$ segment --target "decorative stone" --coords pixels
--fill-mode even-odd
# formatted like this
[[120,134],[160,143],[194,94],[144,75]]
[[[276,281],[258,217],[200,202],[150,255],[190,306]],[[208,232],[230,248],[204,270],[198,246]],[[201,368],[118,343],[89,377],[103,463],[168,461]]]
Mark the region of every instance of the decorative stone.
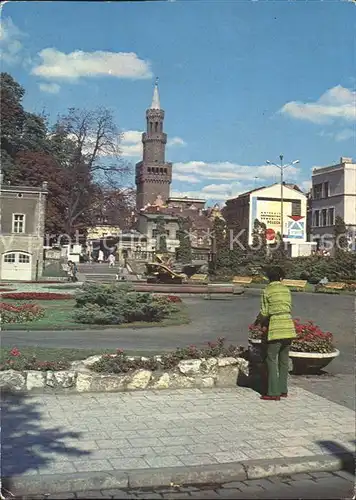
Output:
[[169,387],[170,388],[189,388],[196,387],[197,383],[195,378],[188,377],[177,373],[175,373],[170,376]]
[[206,377],[201,379],[200,386],[204,388],[209,388],[214,387],[215,383],[215,381],[213,377]]
[[248,376],[249,372],[249,363],[246,359],[242,358],[238,358],[238,365],[240,370],[244,375]]
[[239,369],[237,366],[233,366],[229,365],[231,366],[227,366],[219,368],[216,381],[216,385],[219,387],[227,387],[236,386],[237,384],[237,379],[239,371]]
[[75,384],[76,373],[72,371],[59,371],[55,372],[47,372],[46,383],[47,386],[54,387],[69,388],[74,386]]
[[179,371],[184,374],[189,375],[199,373],[202,362],[202,360],[200,359],[193,359],[191,360],[183,360],[179,362],[178,367]]
[[26,387],[29,391],[30,390],[37,388],[44,388],[45,384],[46,374],[45,372],[29,370],[27,373]]
[[20,391],[25,388],[26,380],[25,376],[20,372],[13,370],[7,370],[5,371],[0,371],[0,387],[5,388],[16,391]]
[[90,391],[95,392],[105,392],[124,391],[125,387],[128,377],[124,375],[118,375],[93,375],[91,379],[90,386]]
[[84,366],[89,367],[98,361],[100,361],[102,357],[102,355],[93,355],[82,361],[82,363]]
[[202,371],[206,373],[216,373],[217,365],[218,365],[218,361],[216,358],[212,357],[203,361],[201,367]]
[[141,358],[140,358],[142,362],[148,361],[150,359],[147,357],[142,356]]
[[159,362],[160,364],[162,361],[162,356],[158,355],[155,355],[154,357],[155,361]]
[[148,370],[137,370],[131,377],[129,374],[129,380],[127,384],[127,388],[130,389],[145,389],[147,386],[151,378],[152,374],[152,372]]
[[218,358],[218,367],[223,367],[232,365],[236,365],[239,363],[238,358],[230,357],[224,357],[222,358]]
[[163,373],[163,374],[151,384],[151,388],[156,389],[167,389],[169,386],[170,388],[170,374],[168,373]]
[[86,374],[78,372],[77,379],[76,388],[78,392],[89,392],[91,389],[91,383],[93,376],[90,374]]

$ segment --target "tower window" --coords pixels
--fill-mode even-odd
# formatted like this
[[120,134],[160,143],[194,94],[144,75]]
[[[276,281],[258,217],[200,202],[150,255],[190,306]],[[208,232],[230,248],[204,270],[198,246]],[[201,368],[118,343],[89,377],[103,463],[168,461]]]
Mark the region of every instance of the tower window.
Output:
[[148,167],[147,171],[149,172],[147,173],[151,173],[151,167]]
[[167,168],[164,168],[164,173],[167,174]]
[[153,124],[154,123],[150,122],[150,132],[154,131],[153,130]]
[[162,174],[163,173],[163,169],[161,167],[160,169],[160,173]]
[[158,132],[158,122],[155,122],[155,132]]

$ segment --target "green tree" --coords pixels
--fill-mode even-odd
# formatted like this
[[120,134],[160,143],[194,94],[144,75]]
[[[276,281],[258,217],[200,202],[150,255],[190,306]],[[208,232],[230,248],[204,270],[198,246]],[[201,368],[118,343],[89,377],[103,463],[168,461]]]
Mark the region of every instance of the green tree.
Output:
[[249,252],[248,252],[250,264],[250,270],[255,272],[260,271],[269,259],[268,256],[268,252],[266,236],[266,225],[262,223],[257,219],[255,219],[253,228],[252,233],[252,244],[249,248]]
[[225,273],[231,271],[231,259],[230,238],[230,234],[226,224],[225,220],[219,217],[216,217],[213,222],[212,247],[213,255],[215,255],[215,271],[218,273]]
[[335,221],[334,232],[335,246],[336,244],[335,250],[335,254],[339,255],[346,251],[348,247],[347,231],[345,223],[342,217],[338,216],[336,216]]
[[192,253],[190,237],[190,222],[188,218],[178,218],[178,225],[177,238],[179,241],[179,246],[176,252],[176,256],[177,260],[183,264],[187,264],[191,263],[192,259]]
[[168,252],[167,251],[167,246],[166,223],[164,217],[161,215],[157,217],[156,222],[156,230],[157,236],[156,238],[158,242],[158,251],[162,253]]

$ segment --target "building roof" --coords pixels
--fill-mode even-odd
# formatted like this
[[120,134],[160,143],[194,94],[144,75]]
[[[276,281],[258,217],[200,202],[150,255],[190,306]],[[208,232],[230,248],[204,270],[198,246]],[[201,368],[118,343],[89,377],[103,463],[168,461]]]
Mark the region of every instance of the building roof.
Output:
[[[274,183],[269,186],[264,186],[256,188],[241,194],[234,198],[233,198],[226,200],[226,203],[229,202],[248,196],[253,193],[257,191],[261,190],[277,185],[281,184],[277,182],[275,183]],[[304,194],[302,190],[295,184],[291,183],[284,183],[284,186]]]
[[158,87],[158,78],[156,78],[156,80],[154,88],[152,103],[150,107],[150,109],[155,109],[159,110],[161,109],[160,105],[160,101]]
[[204,203],[205,205],[206,201],[206,200],[202,198],[203,199],[195,198],[191,198],[186,196],[184,197],[171,197],[168,199],[168,203],[171,202],[179,202]]
[[12,192],[17,192],[15,193],[21,192],[42,193],[47,193],[48,191],[48,185],[47,181],[43,182],[41,186],[16,185],[12,185],[7,183],[4,183],[1,171],[0,172],[0,193],[1,191]]

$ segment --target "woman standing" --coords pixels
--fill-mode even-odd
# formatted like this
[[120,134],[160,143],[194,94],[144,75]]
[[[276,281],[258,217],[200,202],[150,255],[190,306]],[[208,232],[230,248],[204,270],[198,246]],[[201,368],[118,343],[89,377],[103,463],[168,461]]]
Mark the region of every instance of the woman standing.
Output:
[[291,293],[287,286],[283,285],[281,281],[285,276],[284,271],[279,267],[272,267],[265,273],[270,282],[262,293],[260,313],[255,323],[264,326],[268,326],[266,351],[267,379],[267,393],[262,395],[260,399],[269,400],[280,400],[280,397],[287,397],[288,391],[289,350],[293,339],[296,335],[294,324],[291,314],[292,306],[292,298]]

